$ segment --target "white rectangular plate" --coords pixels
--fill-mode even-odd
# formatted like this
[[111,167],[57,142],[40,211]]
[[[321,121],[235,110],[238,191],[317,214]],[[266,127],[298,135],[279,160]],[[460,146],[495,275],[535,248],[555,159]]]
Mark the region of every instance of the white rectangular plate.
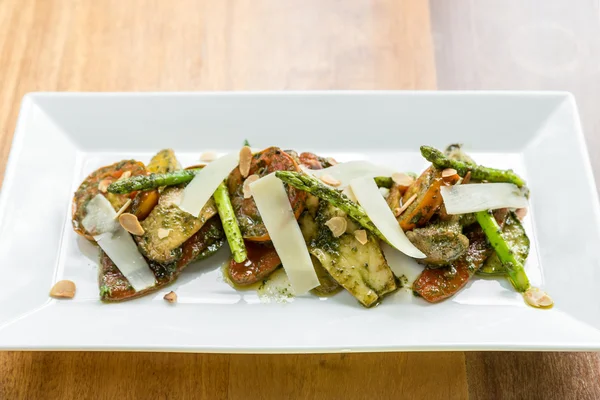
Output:
[[[419,350],[600,350],[600,256],[600,222],[598,200],[573,97],[565,93],[477,92],[288,92],[262,93],[30,94],[24,98],[0,199],[0,349],[130,350],[269,353]],[[365,309],[346,293],[322,300],[307,295],[288,303],[262,303],[254,291],[237,292],[223,281],[220,268],[227,256],[227,250],[184,271],[179,280],[168,288],[140,299],[119,304],[103,304],[98,300],[96,250],[72,231],[70,224],[70,199],[82,179],[96,168],[127,157],[147,162],[153,152],[165,147],[174,148],[184,164],[192,164],[204,150],[237,151],[246,137],[254,147],[277,146],[332,156],[341,161],[366,159],[402,170],[420,171],[427,165],[417,150],[422,143],[440,147],[452,142],[463,143],[478,162],[501,168],[512,168],[526,178],[531,189],[531,209],[525,224],[534,244],[526,267],[533,284],[546,288],[557,304],[552,310],[538,310],[528,307],[504,280],[474,279],[460,294],[441,304],[430,305],[401,289],[375,308]],[[77,283],[77,296],[69,301],[49,299],[48,290],[59,279],[71,279]],[[172,289],[180,296],[177,305],[167,304],[161,297]]]

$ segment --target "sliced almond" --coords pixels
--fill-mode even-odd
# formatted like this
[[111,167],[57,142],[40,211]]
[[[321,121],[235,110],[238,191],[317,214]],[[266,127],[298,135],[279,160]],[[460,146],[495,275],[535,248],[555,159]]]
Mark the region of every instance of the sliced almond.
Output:
[[520,220],[522,221],[524,219],[528,212],[528,209],[526,208],[520,208],[516,210],[515,213],[519,219]]
[[392,173],[392,179],[397,185],[407,187],[411,185],[414,181],[414,179],[410,176],[402,172]]
[[249,146],[245,146],[240,150],[239,157],[239,169],[241,174],[244,178],[248,176],[251,164],[252,154],[252,152]]
[[345,232],[347,228],[347,222],[345,218],[343,217],[333,217],[324,224],[330,229],[334,236],[334,237],[338,237],[345,233]]
[[119,222],[122,227],[128,232],[134,235],[139,236],[143,235],[145,232],[138,219],[134,214],[128,213],[124,213],[119,216]]
[[447,178],[453,176],[457,174],[457,172],[455,169],[451,168],[447,168],[443,170],[441,175],[443,179],[444,178]]
[[177,294],[173,291],[172,291],[168,293],[163,297],[164,299],[165,300],[170,303],[176,303],[177,301]]
[[157,235],[159,239],[163,239],[169,236],[171,229],[169,229],[159,228],[157,231]]
[[530,305],[534,307],[540,308],[544,308],[551,307],[554,303],[551,297],[544,291],[536,287],[531,287],[523,294],[524,300]]
[[214,161],[217,157],[217,153],[213,151],[208,151],[203,153],[202,153],[199,159],[202,161],[209,162]]
[[131,171],[127,170],[129,171],[126,171],[122,174],[118,180],[122,180],[127,179],[130,177],[131,177]]
[[75,283],[69,280],[61,280],[56,283],[51,289],[50,296],[56,298],[73,298],[75,294],[76,288]]
[[123,214],[129,207],[132,203],[132,199],[128,199],[125,204],[121,207],[114,218],[115,220],[119,218],[119,216]]
[[354,233],[354,235],[357,241],[362,245],[366,244],[368,242],[367,233],[365,230],[356,230]]
[[103,179],[105,180],[101,180],[98,185],[98,190],[103,193],[106,193],[107,191],[108,186],[111,184],[111,180],[107,179]]
[[470,182],[471,178],[471,171],[467,171],[467,172],[463,179],[461,184],[468,184]]
[[396,216],[400,216],[416,199],[417,198],[417,194],[415,194],[409,198],[406,203],[403,204],[400,208],[396,208],[394,211],[394,213]]
[[336,179],[330,175],[326,174],[325,174],[320,177],[320,178],[323,182],[331,186],[337,187],[337,186],[341,185],[341,181],[340,181]]
[[248,176],[244,182],[243,187],[243,194],[245,199],[251,198],[252,196],[251,190],[250,188],[250,184],[256,181],[261,178],[258,175],[254,174],[249,176]]

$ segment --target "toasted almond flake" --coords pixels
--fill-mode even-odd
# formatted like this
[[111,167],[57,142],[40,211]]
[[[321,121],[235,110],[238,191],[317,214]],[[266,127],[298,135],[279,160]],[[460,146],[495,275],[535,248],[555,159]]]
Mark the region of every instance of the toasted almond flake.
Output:
[[404,203],[401,207],[394,210],[395,212],[393,213],[397,216],[401,215],[415,200],[417,198],[417,194],[415,194],[409,198],[406,203]]
[[544,291],[536,287],[530,287],[523,295],[526,302],[530,305],[534,307],[540,308],[546,308],[552,306],[554,303],[551,297]]
[[132,203],[132,199],[128,199],[124,205],[118,210],[114,218],[115,220],[119,218],[119,216],[123,214],[129,207]]
[[111,184],[111,180],[107,179],[103,179],[105,180],[100,181],[98,185],[98,190],[103,193],[106,193],[107,191],[108,186]]
[[320,178],[323,182],[331,186],[332,186],[336,187],[341,185],[341,181],[340,181],[336,179],[330,175],[326,174],[325,174],[320,177]]
[[217,153],[213,151],[208,151],[203,153],[202,153],[199,159],[202,161],[209,162],[214,161],[217,157]]
[[251,164],[252,154],[252,152],[249,146],[245,146],[240,150],[239,159],[239,169],[241,174],[244,178],[248,176]]
[[451,168],[447,168],[443,170],[441,175],[443,179],[444,178],[447,178],[453,176],[457,174],[457,172],[455,169]]
[[61,280],[56,283],[51,289],[50,296],[56,298],[73,298],[75,294],[76,288],[75,283],[69,280]]
[[250,184],[256,181],[260,178],[258,175],[254,174],[249,176],[248,176],[244,182],[243,186],[243,190],[244,198],[247,199],[252,197],[252,193],[250,188]]
[[515,211],[515,212],[517,216],[521,221],[524,219],[528,212],[528,209],[526,208],[520,208]]
[[136,216],[130,213],[124,213],[119,216],[119,222],[122,227],[128,232],[134,235],[139,236],[144,234],[145,232]]
[[471,171],[467,171],[467,173],[463,179],[461,184],[468,184],[470,182],[471,178]]
[[367,232],[364,230],[356,230],[354,233],[354,235],[357,241],[362,245],[366,244],[368,240],[367,237]]
[[414,179],[410,176],[406,174],[401,172],[398,172],[391,175],[392,179],[397,185],[407,187],[411,185],[414,181]]
[[171,229],[169,229],[159,228],[157,231],[157,235],[159,239],[163,239],[169,236]]
[[122,174],[118,180],[122,180],[127,179],[130,177],[131,177],[131,171],[127,170],[129,171],[126,171]]
[[333,166],[338,164],[338,163],[334,158],[330,157],[329,156],[326,160],[329,164]]
[[345,233],[345,232],[347,228],[347,222],[345,218],[337,216],[332,218],[325,223],[326,226],[330,229],[334,236],[334,237],[338,237]]
[[176,303],[177,301],[177,294],[173,291],[172,291],[168,293],[163,297],[164,299],[165,300],[170,303]]

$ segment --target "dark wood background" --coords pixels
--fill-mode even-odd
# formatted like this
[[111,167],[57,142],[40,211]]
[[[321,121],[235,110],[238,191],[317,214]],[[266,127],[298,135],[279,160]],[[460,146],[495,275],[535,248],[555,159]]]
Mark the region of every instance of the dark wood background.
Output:
[[[181,0],[174,2],[155,0],[0,0],[0,175],[4,172],[20,101],[27,91],[231,90],[290,89],[544,89],[573,91],[579,104],[596,175],[600,177],[599,146],[600,113],[596,111],[600,89],[600,15],[597,1],[531,0],[430,0],[245,0],[235,1]],[[600,356],[596,353],[534,353],[480,352],[302,355],[235,355],[55,352],[0,352],[0,399],[108,398],[203,399],[447,398],[500,399],[600,399]]]

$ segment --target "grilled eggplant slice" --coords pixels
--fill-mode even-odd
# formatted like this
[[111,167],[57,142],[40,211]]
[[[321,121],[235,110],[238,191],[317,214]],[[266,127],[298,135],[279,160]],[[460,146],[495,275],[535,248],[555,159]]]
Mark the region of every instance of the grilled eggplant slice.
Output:
[[329,220],[334,217],[346,217],[344,213],[325,201],[320,201],[318,209],[314,218],[314,224],[310,223],[311,216],[309,212],[305,213],[300,221],[303,232],[309,243],[309,251],[338,283],[351,293],[360,303],[367,307],[375,305],[384,295],[397,289],[396,280],[380,248],[378,239],[367,232],[368,241],[362,246],[354,236],[354,231],[360,228],[352,221],[348,219],[346,233],[336,238],[325,224]]
[[[212,197],[206,204],[197,218],[183,211],[178,207],[183,193],[183,187],[169,187],[162,192],[158,204],[141,224],[145,232],[140,236],[136,236],[139,248],[146,257],[161,264],[168,264],[177,260],[182,255],[180,246],[193,235],[200,230],[204,223],[216,214],[217,210]],[[164,236],[166,230],[168,235]]]

